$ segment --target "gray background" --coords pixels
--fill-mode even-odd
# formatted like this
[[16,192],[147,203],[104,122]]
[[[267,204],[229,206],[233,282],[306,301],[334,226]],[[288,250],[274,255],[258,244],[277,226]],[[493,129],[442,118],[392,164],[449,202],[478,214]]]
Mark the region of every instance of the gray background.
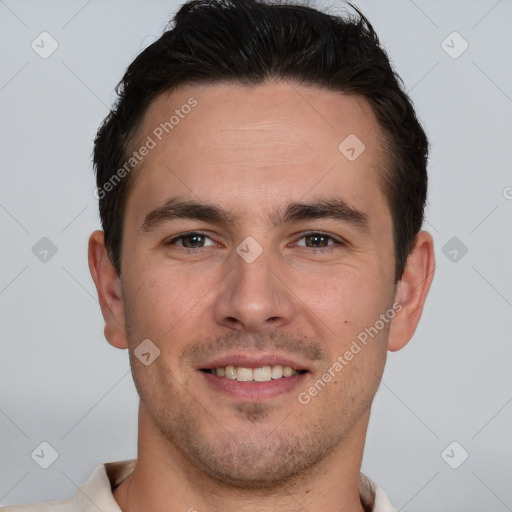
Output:
[[[130,61],[158,36],[179,3],[174,1],[26,1],[0,0],[0,142],[1,158],[0,221],[2,248],[0,255],[0,504],[53,500],[71,496],[99,462],[136,457],[137,397],[129,370],[127,352],[114,349],[102,338],[103,323],[86,260],[87,236],[99,226],[90,159],[94,134],[115,96],[112,90]],[[390,354],[369,427],[363,470],[386,490],[393,505],[404,511],[512,511],[512,386],[511,377],[512,278],[509,264],[512,260],[512,174],[511,170],[512,80],[512,2],[508,0],[455,1],[397,0],[354,1],[371,20],[413,99],[431,141],[430,196],[426,226],[436,241],[437,271],[423,317],[413,341],[401,352]],[[30,454],[45,440],[58,452],[58,458],[47,470],[37,466]],[[30,47],[45,30],[58,42],[59,48],[45,60]],[[58,252],[44,256],[43,236],[51,240]],[[343,4],[328,4],[338,11]]]

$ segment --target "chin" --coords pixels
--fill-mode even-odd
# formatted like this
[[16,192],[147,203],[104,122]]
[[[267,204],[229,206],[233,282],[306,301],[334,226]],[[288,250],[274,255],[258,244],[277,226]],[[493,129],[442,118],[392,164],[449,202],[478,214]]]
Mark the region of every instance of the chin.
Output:
[[261,489],[270,490],[295,480],[307,470],[328,456],[341,440],[341,436],[329,435],[314,426],[310,429],[304,429],[299,433],[288,431],[282,432],[285,422],[281,420],[270,425],[265,421],[265,426],[251,425],[241,429],[237,433],[233,433],[233,429],[218,431],[214,434],[211,429],[207,432],[189,425],[178,434],[175,430],[169,439],[188,462],[203,474],[208,476],[219,484],[241,489]]

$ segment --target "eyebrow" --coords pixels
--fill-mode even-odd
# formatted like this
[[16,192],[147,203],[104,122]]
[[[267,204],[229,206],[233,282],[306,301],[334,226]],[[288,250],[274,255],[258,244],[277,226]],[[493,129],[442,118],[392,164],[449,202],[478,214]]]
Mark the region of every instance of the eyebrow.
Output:
[[[270,220],[275,227],[287,223],[293,223],[308,220],[328,218],[344,222],[363,232],[368,232],[369,224],[367,214],[350,206],[346,201],[338,197],[310,201],[306,202],[293,202],[287,205],[286,209],[280,208],[275,209],[270,216]],[[232,224],[236,221],[236,217],[218,205],[192,200],[188,200],[178,197],[172,197],[162,205],[152,210],[145,217],[140,229],[149,232],[162,224],[177,219],[190,219],[208,222],[219,225],[227,225]]]

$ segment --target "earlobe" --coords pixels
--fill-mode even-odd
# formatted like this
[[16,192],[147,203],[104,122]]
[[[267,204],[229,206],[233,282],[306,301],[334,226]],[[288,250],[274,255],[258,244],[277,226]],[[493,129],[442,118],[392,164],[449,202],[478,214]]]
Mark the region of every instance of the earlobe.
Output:
[[103,231],[94,231],[89,238],[89,247],[88,254],[89,268],[96,287],[101,310],[105,321],[104,333],[107,340],[110,344],[117,348],[123,349],[128,347],[125,330],[124,311],[124,303],[122,293],[121,281],[110,259],[104,240],[104,235]]
[[392,320],[388,340],[388,351],[397,351],[404,347],[412,338],[420,319],[428,292],[432,283],[435,267],[435,261],[432,236],[424,231],[420,231],[417,235],[414,248],[407,260],[407,264],[401,279],[398,284],[395,296],[395,302],[400,304],[401,308]]

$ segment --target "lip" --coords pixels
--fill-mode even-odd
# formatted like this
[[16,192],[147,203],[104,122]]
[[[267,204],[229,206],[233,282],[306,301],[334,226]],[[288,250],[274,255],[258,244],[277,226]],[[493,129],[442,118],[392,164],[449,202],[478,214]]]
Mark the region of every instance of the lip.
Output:
[[215,390],[225,394],[240,401],[253,402],[259,402],[266,401],[292,391],[301,385],[308,373],[299,374],[292,376],[264,382],[244,382],[230,379],[205,372],[199,371],[200,375],[202,375],[208,385]]
[[265,366],[273,366],[275,365],[288,366],[295,370],[303,370],[312,371],[304,364],[287,356],[277,353],[273,353],[261,351],[257,353],[233,353],[225,354],[203,364],[197,370],[225,367],[230,365],[238,367],[253,368],[259,368]]
[[[265,401],[283,394],[290,392],[299,386],[311,371],[309,367],[297,360],[277,352],[259,351],[254,353],[244,352],[232,352],[220,355],[197,368],[199,374],[204,378],[207,385],[215,390],[240,401],[255,402]],[[230,365],[237,367],[254,368],[277,365],[288,366],[295,370],[304,372],[291,376],[264,382],[240,381],[218,376],[201,370],[210,370],[216,368],[229,366]]]

